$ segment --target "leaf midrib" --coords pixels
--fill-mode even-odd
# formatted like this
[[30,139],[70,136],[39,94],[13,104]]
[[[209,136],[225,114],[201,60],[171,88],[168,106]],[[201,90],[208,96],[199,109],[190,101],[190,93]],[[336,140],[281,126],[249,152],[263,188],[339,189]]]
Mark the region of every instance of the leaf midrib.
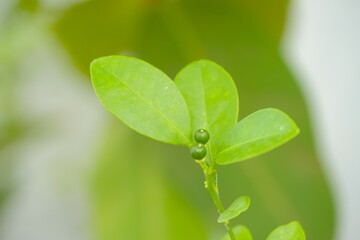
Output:
[[[205,95],[204,78],[203,64],[201,61],[201,69],[200,67],[201,73],[201,86],[202,92],[203,98],[202,96],[204,106],[205,118],[205,124],[207,129],[206,130],[210,131],[209,127],[210,127],[208,120],[208,115],[207,104]],[[213,161],[212,152],[212,146],[213,142],[211,137],[210,136],[208,147],[209,153],[209,157],[211,163]]]
[[[231,150],[232,149],[238,147],[238,146],[247,144],[253,142],[268,138],[269,137],[274,137],[278,136],[285,135],[284,133],[281,134],[267,135],[263,137],[253,139],[253,140],[246,141],[242,143],[237,144],[223,150],[216,155],[215,158],[224,153]],[[293,136],[291,135],[293,134],[289,135],[289,137]],[[296,134],[296,133],[297,132],[293,133]]]
[[136,91],[132,88],[124,81],[123,81],[119,78],[112,72],[106,69],[104,66],[100,65],[99,67],[106,71],[116,79],[123,83],[126,87],[130,90],[147,104],[149,105],[159,113],[170,125],[171,126],[186,140],[188,144],[190,144],[190,140],[175,126],[160,110],[143,96],[140,92]]

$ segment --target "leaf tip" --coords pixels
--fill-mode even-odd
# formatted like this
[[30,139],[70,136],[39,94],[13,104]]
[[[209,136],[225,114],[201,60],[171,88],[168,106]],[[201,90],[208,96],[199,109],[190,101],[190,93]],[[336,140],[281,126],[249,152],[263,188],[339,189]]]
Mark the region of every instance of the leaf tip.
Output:
[[306,238],[306,236],[304,230],[301,225],[298,221],[293,221],[285,225],[282,225],[278,227],[271,232],[267,238],[267,240],[277,240],[281,238],[281,239],[288,240],[294,239],[301,240],[305,240]]
[[90,63],[90,67],[89,65],[91,79],[94,80],[94,76],[96,73],[97,67],[99,67],[100,63],[103,62],[104,59],[111,57],[112,56],[104,56],[102,57],[97,58],[93,59]]

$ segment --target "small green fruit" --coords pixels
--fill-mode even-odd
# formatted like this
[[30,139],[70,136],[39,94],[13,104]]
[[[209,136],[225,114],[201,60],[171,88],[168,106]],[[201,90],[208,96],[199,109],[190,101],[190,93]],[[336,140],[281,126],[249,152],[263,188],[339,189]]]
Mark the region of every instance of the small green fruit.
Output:
[[206,144],[210,138],[210,135],[208,131],[204,129],[200,129],[195,132],[194,137],[195,141],[201,143]]
[[205,148],[204,144],[200,143],[195,143],[195,144],[191,146],[190,151],[192,158],[195,159],[199,160],[204,158],[206,155],[206,146]]

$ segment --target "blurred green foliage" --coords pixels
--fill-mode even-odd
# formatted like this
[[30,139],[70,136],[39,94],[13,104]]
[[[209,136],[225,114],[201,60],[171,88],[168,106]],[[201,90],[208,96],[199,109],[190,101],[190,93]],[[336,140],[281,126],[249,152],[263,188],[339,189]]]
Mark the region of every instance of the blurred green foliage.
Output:
[[[54,31],[80,70],[87,74],[90,61],[97,57],[119,53],[133,55],[151,63],[172,76],[188,63],[199,58],[208,58],[217,62],[230,72],[236,82],[240,100],[240,119],[260,108],[275,107],[287,112],[299,125],[302,132],[296,139],[279,149],[253,160],[220,169],[220,195],[227,206],[238,195],[249,195],[252,199],[252,207],[238,220],[251,230],[255,239],[264,239],[277,226],[295,219],[302,223],[309,239],[326,240],[332,239],[334,228],[334,211],[330,191],[315,151],[305,103],[293,76],[288,70],[279,52],[279,47],[286,14],[287,1],[187,0],[136,0],[132,1],[92,0],[68,8],[54,25]],[[203,187],[202,173],[190,158],[187,150],[151,141],[127,129],[118,121],[113,119],[109,121],[109,132],[101,140],[103,148],[98,157],[98,164],[92,185],[94,200],[94,229],[98,240],[123,239],[211,239],[220,236],[226,231],[216,224],[215,208]],[[237,188],[227,188],[235,181]]]

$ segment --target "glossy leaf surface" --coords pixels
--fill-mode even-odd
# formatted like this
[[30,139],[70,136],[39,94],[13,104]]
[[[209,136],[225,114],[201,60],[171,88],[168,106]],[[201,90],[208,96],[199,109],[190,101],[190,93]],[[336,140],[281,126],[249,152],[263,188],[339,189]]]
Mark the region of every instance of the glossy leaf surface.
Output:
[[238,198],[223,212],[222,212],[218,218],[218,221],[219,223],[224,222],[228,220],[230,220],[238,216],[243,212],[244,212],[249,208],[250,204],[250,198],[247,196],[242,196]]
[[298,128],[291,118],[284,113],[277,109],[267,108],[268,109],[263,109],[251,114],[239,122],[229,134],[224,136],[222,140],[219,154],[215,158],[216,163],[223,165],[225,164],[229,164],[251,158],[271,150],[286,142],[297,135],[300,132]]
[[142,134],[157,140],[169,143],[183,145],[189,145],[191,137],[190,132],[190,123],[188,111],[185,101],[177,88],[171,79],[161,71],[149,64],[141,60],[135,58],[122,56],[110,56],[96,59],[91,63],[91,74],[93,85],[98,96],[101,101],[106,108],[131,128]]
[[212,154],[216,153],[216,148],[222,135],[230,129],[236,124],[238,112],[238,99],[236,87],[231,77],[222,67],[211,61],[207,60],[199,60],[188,65],[178,73],[175,79],[175,83],[178,87],[183,95],[187,104],[190,114],[192,129],[192,133],[199,129],[205,129],[209,131],[210,135],[210,143]]
[[[253,238],[248,228],[242,225],[238,225],[232,228],[232,229],[236,238],[236,240],[253,240]],[[231,240],[231,239],[227,233],[226,235],[221,238],[220,240]]]
[[289,224],[280,226],[271,232],[272,233],[268,236],[267,240],[305,240],[306,238],[304,231],[301,226],[298,222],[295,221],[290,223]]

